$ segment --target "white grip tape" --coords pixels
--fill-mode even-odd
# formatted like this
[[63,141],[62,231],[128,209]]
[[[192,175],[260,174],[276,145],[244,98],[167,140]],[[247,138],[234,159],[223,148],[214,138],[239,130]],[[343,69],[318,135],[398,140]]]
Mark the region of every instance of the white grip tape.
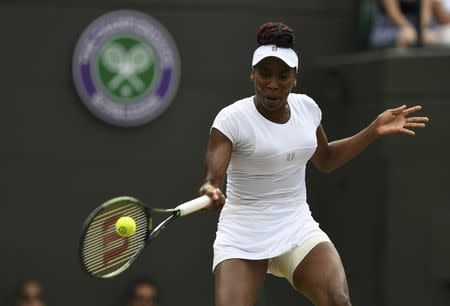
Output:
[[180,216],[184,216],[204,208],[209,204],[211,200],[210,200],[209,196],[205,195],[204,195],[200,197],[184,203],[179,205],[174,209],[180,210]]

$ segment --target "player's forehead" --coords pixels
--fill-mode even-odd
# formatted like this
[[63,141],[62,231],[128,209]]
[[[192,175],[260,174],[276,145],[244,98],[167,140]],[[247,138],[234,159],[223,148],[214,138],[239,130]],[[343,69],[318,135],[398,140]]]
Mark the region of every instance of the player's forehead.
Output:
[[285,62],[280,59],[276,57],[267,57],[262,60],[257,64],[255,65],[255,69],[260,70],[268,71],[287,72],[288,72],[294,69],[290,67],[285,63]]

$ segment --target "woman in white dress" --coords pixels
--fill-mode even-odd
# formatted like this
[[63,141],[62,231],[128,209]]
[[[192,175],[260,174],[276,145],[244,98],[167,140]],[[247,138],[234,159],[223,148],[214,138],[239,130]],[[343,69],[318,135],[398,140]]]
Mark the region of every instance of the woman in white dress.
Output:
[[[215,274],[216,306],[248,306],[254,304],[258,292],[267,272],[285,278],[316,305],[350,305],[346,276],[338,253],[328,237],[314,220],[306,201],[305,166],[309,159],[321,171],[330,172],[352,159],[380,136],[396,133],[415,134],[411,129],[424,127],[428,119],[424,117],[407,117],[410,113],[420,110],[420,106],[409,108],[403,106],[385,111],[365,129],[351,137],[329,143],[321,124],[321,112],[315,101],[306,95],[291,93],[298,74],[298,57],[294,50],[294,35],[289,27],[280,23],[267,23],[262,26],[257,35],[258,46],[253,55],[251,78],[254,84],[255,95],[238,101],[222,109],[215,119],[211,129],[205,160],[205,181],[199,192],[208,195],[213,199],[208,209],[223,208],[220,215],[214,248],[213,270]],[[220,189],[227,173],[227,199]]]

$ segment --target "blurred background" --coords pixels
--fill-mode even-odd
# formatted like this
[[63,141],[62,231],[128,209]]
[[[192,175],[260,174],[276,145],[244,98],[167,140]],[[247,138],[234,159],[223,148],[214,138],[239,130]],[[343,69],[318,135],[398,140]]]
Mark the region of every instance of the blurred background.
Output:
[[[156,207],[171,207],[195,197],[203,179],[203,159],[210,126],[218,111],[236,100],[254,94],[249,76],[251,56],[256,46],[255,35],[260,25],[268,21],[281,21],[291,26],[296,33],[296,48],[302,62],[296,91],[312,96],[323,111],[323,125],[330,140],[350,136],[366,126],[382,111],[396,106],[422,104],[431,121],[427,129],[418,131],[416,137],[394,136],[379,140],[349,164],[327,176],[308,166],[308,200],[315,217],[336,245],[346,269],[353,305],[378,306],[450,305],[450,207],[449,170],[450,56],[444,34],[427,32],[445,24],[446,17],[431,7],[431,21],[424,21],[418,1],[409,13],[418,15],[418,23],[373,38],[375,19],[389,16],[385,1],[327,0],[128,0],[86,0],[70,1],[0,0],[0,11],[2,115],[1,136],[1,189],[4,196],[1,228],[2,264],[0,268],[0,305],[117,306],[131,304],[127,289],[137,277],[148,276],[158,284],[159,305],[214,305],[214,277],[211,271],[212,251],[218,213],[198,213],[175,223],[147,248],[131,270],[117,278],[102,281],[90,278],[81,271],[78,259],[78,243],[82,222],[98,204],[113,196],[133,195]],[[132,9],[151,15],[171,33],[180,52],[182,74],[178,91],[169,108],[158,118],[143,126],[132,128],[115,127],[96,118],[85,107],[75,89],[72,77],[72,58],[75,45],[81,34],[92,21],[104,14],[119,9]],[[268,275],[257,305],[311,305],[286,282]],[[25,280],[37,280],[31,290],[19,282]],[[42,304],[30,304],[34,296]]]

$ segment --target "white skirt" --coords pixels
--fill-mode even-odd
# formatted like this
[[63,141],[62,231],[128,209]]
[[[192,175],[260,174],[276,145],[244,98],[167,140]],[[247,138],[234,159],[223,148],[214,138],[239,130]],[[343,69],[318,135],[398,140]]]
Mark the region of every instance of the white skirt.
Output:
[[227,200],[220,215],[215,241],[213,246],[214,250],[214,256],[212,268],[214,270],[219,263],[225,260],[235,258],[255,260],[262,259],[270,259],[278,256],[300,245],[307,240],[313,237],[321,235],[326,235],[320,228],[318,223],[312,217],[308,204],[304,201],[294,201],[290,203],[280,202],[276,203],[272,202],[260,202],[252,205],[232,204]]

